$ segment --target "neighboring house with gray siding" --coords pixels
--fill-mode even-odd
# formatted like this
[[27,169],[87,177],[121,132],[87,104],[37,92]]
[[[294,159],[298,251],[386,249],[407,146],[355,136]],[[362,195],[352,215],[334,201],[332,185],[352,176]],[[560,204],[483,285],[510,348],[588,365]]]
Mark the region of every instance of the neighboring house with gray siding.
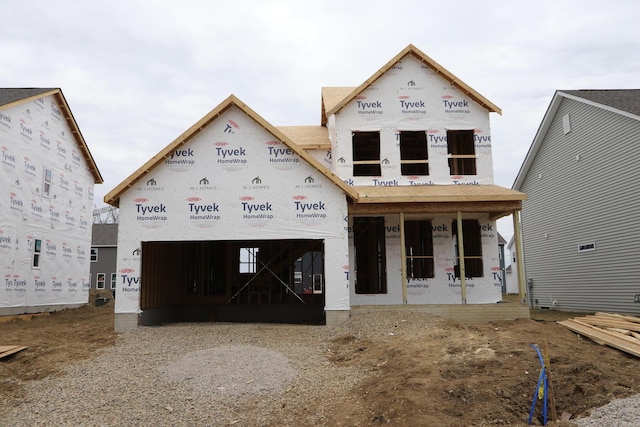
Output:
[[638,271],[640,256],[640,129],[640,90],[568,90],[555,93],[512,188],[528,194],[521,213],[525,272],[532,306],[581,311],[604,311],[640,315],[640,278]]
[[116,276],[116,265],[118,224],[93,224],[92,229],[91,256],[91,289],[98,289],[115,290]]
[[514,235],[510,240],[506,247],[508,253],[509,261],[505,270],[505,294],[518,294],[519,290],[517,278],[518,277],[517,256],[516,244]]

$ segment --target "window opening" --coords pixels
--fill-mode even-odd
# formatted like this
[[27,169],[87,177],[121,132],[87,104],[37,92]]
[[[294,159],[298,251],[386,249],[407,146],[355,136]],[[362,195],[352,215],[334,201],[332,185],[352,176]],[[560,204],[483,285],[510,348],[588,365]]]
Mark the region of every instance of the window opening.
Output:
[[323,276],[324,275],[316,273],[318,274],[313,274],[313,294],[321,294],[323,289]]
[[256,273],[257,269],[257,260],[259,248],[255,247],[241,247],[239,254],[239,273]]
[[98,260],[98,248],[91,248],[90,259],[91,262],[97,262]]
[[451,175],[476,175],[476,159],[474,137],[474,130],[447,130],[448,161]]
[[386,260],[385,237],[384,217],[355,217],[353,226],[354,232],[354,241],[356,260],[355,289],[357,294],[387,294],[386,271]]
[[117,274],[118,273],[111,273],[111,278],[110,287],[111,289],[115,289],[116,288]]
[[43,185],[43,194],[46,198],[50,196],[52,181],[52,170],[48,168],[44,168]]
[[39,268],[39,263],[41,252],[41,239],[35,239],[34,244],[33,257],[33,261],[32,266],[35,268]]
[[371,132],[353,132],[352,137],[353,171],[353,176],[381,176],[380,147],[380,133],[376,131]]
[[[483,277],[483,263],[480,225],[478,220],[466,220],[462,219],[462,227],[464,250],[464,261],[466,276],[468,278],[479,277]],[[455,262],[454,271],[456,277],[460,277],[460,259],[457,242],[458,229],[456,219],[452,223],[452,230],[455,249]]]
[[425,131],[400,131],[400,138],[401,175],[429,175],[428,155],[426,133]]
[[434,278],[434,260],[433,251],[432,228],[431,221],[415,221],[411,221],[405,221],[404,225],[405,229],[405,241],[406,263],[407,278],[417,279],[420,278]]
[[96,280],[96,288],[99,289],[105,289],[105,285],[106,277],[105,273],[97,273]]

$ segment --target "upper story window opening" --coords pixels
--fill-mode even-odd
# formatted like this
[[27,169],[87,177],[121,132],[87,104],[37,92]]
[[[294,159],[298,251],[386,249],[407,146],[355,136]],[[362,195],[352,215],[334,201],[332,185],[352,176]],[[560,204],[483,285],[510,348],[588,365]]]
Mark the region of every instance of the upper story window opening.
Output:
[[52,169],[46,168],[44,169],[43,180],[43,190],[42,192],[43,196],[48,197],[50,196],[52,183]]
[[429,175],[429,170],[426,131],[401,131],[399,135],[400,143],[401,175]]
[[352,137],[353,171],[353,176],[381,176],[380,145],[380,133],[376,131],[367,131],[365,132],[353,132]]
[[476,161],[477,157],[475,151],[474,130],[447,130],[448,161],[451,175],[476,175]]

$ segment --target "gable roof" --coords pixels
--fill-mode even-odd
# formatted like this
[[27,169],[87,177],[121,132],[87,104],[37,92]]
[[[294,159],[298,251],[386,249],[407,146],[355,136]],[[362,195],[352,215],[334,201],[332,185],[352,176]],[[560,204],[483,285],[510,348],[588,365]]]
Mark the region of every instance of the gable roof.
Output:
[[640,89],[631,89],[621,90],[617,89],[615,90],[567,90],[559,91],[560,94],[565,94],[580,98],[584,100],[590,101],[594,104],[599,104],[605,106],[640,117]]
[[[328,117],[337,112],[350,102],[363,91],[373,84],[398,62],[407,55],[412,55],[416,58],[439,74],[453,86],[468,96],[473,100],[491,112],[502,114],[501,109],[467,85],[460,79],[447,70],[434,60],[411,44],[409,45],[388,62],[379,70],[357,87],[349,92],[347,91],[352,88],[328,88],[327,99],[323,90],[323,105],[322,124],[325,124]],[[329,98],[331,96],[339,96],[338,89],[343,89],[343,92],[348,92],[341,100],[334,105]]]
[[103,180],[91,153],[84,139],[62,92],[60,88],[0,88],[0,110],[25,103],[37,98],[42,98],[48,96],[54,96],[60,107],[66,122],[69,127],[74,138],[86,163],[94,178],[94,183],[101,184]]
[[632,118],[636,120],[640,120],[640,89],[619,89],[615,90],[557,90],[554,94],[552,99],[526,155],[512,187],[514,190],[519,190],[529,169],[561,103],[564,98],[569,99]]
[[[121,195],[125,192],[150,171],[159,165],[177,149],[188,142],[230,108],[235,107],[239,109],[270,133],[331,181],[347,195],[353,199],[357,198],[357,193],[346,184],[336,175],[305,151],[302,147],[295,143],[283,132],[269,123],[235,96],[231,95],[220,104],[149,160],[104,197],[104,202],[118,208]],[[296,127],[283,128],[290,132],[295,132]]]
[[357,87],[323,87],[321,90],[321,124],[326,125],[327,120],[327,116],[326,112],[332,110],[336,106],[344,99],[350,95]]

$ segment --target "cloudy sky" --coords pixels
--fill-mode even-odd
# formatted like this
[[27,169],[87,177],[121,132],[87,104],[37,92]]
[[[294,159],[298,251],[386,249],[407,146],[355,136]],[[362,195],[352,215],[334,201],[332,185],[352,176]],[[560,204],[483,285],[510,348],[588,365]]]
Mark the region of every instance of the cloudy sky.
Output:
[[[60,87],[106,182],[96,187],[96,205],[101,208],[103,196],[232,93],[274,125],[319,125],[321,86],[358,86],[406,46],[411,43],[501,108],[504,115],[491,114],[495,183],[510,188],[554,93],[557,89],[611,89],[640,88],[640,4],[635,0],[540,0],[534,1],[490,0],[427,1],[423,0],[312,1],[298,0],[126,0],[56,0],[4,0],[0,36],[0,85],[4,87]],[[511,220],[499,221],[499,231],[509,240]]]

